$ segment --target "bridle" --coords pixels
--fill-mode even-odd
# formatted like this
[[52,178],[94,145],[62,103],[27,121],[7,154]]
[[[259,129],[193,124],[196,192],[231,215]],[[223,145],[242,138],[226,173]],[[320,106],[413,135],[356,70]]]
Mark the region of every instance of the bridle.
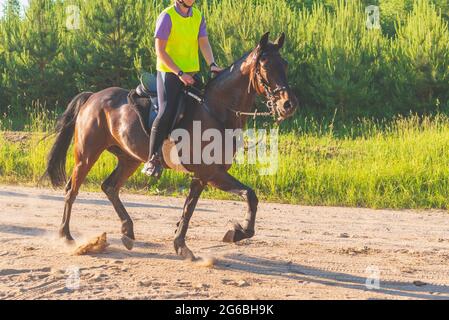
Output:
[[[289,89],[285,86],[278,86],[278,84],[274,90],[272,90],[267,82],[262,76],[260,72],[259,62],[256,66],[256,68],[255,75],[258,86],[256,87],[258,88],[260,84],[261,84],[264,89],[266,101],[265,103],[268,108],[271,112],[276,113],[276,111],[275,106],[278,99],[278,95],[283,92],[285,92]],[[264,93],[260,93],[258,94],[262,94]]]
[[[239,119],[240,125],[242,125],[242,116],[252,116],[254,120],[257,117],[273,117],[275,120],[278,114],[276,107],[275,107],[280,93],[288,90],[287,86],[276,86],[276,88],[272,90],[267,82],[260,73],[260,66],[259,59],[258,57],[254,69],[254,72],[251,73],[248,90],[254,89],[258,95],[262,95],[266,99],[264,104],[266,105],[269,111],[267,112],[258,112],[256,107],[256,112],[245,112],[236,110],[230,107],[226,107],[226,109],[234,114],[237,119]],[[211,115],[220,122],[222,122],[218,116],[206,105],[201,93],[194,87],[184,89],[185,94],[189,95],[200,103],[206,110]],[[258,90],[261,85],[264,89],[264,91]],[[279,119],[275,122],[279,123]]]
[[[265,104],[269,111],[270,112],[258,112],[256,107],[256,112],[244,112],[235,110],[231,108],[227,107],[227,109],[234,113],[236,117],[247,116],[252,116],[254,119],[259,116],[266,117],[271,116],[275,118],[277,114],[276,104],[278,100],[279,94],[288,90],[287,86],[276,86],[276,88],[272,90],[269,84],[263,77],[260,72],[260,57],[258,57],[254,68],[255,70],[249,82],[248,91],[252,88],[256,91],[258,95],[264,96],[265,100],[264,104]],[[259,90],[259,87],[263,87],[263,91]]]

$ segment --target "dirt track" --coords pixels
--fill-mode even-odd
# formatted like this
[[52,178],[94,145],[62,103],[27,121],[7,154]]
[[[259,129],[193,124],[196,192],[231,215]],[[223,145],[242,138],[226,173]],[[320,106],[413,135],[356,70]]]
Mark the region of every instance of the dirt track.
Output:
[[[56,233],[62,216],[63,200],[62,194],[51,190],[0,186],[0,299],[257,299],[449,299],[449,214],[444,211],[398,211],[298,206],[260,203],[256,236],[237,245],[224,244],[220,240],[229,227],[231,220],[242,220],[245,208],[242,202],[201,200],[193,217],[188,235],[187,244],[197,256],[217,258],[214,268],[180,260],[174,253],[172,239],[176,224],[181,214],[183,199],[122,194],[122,198],[134,220],[137,240],[133,251],[127,251],[120,242],[120,222],[104,194],[82,192],[74,206],[71,228],[78,245],[106,231],[111,244],[105,253],[91,256],[72,256],[73,249],[57,238]],[[69,290],[78,283],[69,276],[74,267],[80,269],[79,289]],[[376,285],[375,280],[366,280],[371,275],[375,275],[378,270],[380,274],[379,288],[368,289],[365,283]]]

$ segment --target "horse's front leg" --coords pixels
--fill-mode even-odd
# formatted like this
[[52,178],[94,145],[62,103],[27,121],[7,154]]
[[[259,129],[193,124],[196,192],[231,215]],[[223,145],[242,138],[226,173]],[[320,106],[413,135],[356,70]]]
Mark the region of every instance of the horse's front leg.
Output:
[[191,218],[199,198],[206,184],[201,180],[195,177],[194,177],[191,183],[190,190],[189,194],[185,202],[183,210],[183,214],[180,220],[177,225],[177,229],[175,233],[174,246],[176,253],[186,259],[191,260],[196,259],[190,249],[186,246],[185,239],[189,224]]
[[224,242],[237,242],[244,239],[253,237],[255,233],[255,222],[258,203],[258,199],[254,191],[250,188],[246,186],[232,176],[227,171],[218,171],[208,183],[212,186],[224,191],[240,195],[242,197],[247,201],[248,210],[243,224],[236,223],[233,230],[229,230],[225,235],[223,239]]

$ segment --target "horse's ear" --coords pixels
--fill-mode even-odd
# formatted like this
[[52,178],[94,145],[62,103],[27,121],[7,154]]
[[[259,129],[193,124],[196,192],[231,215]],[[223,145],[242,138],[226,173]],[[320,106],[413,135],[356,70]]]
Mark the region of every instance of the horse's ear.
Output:
[[282,33],[279,37],[274,43],[277,47],[279,51],[283,46],[285,41],[285,33]]
[[266,32],[262,37],[259,42],[259,45],[258,45],[261,51],[263,51],[267,46],[269,38],[269,32]]

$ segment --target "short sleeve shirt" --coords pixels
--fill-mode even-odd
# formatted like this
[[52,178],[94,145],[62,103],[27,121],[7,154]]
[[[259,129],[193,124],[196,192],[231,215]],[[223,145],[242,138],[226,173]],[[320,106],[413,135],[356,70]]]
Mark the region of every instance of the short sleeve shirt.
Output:
[[[163,11],[159,16],[156,23],[156,27],[154,37],[163,40],[168,40],[171,31],[172,25],[170,15]],[[198,33],[198,38],[207,36],[206,26],[206,22],[203,15],[202,19]],[[177,4],[175,4],[175,9],[177,13],[184,17],[188,17],[192,16],[192,8],[189,9],[187,15],[183,15]]]

